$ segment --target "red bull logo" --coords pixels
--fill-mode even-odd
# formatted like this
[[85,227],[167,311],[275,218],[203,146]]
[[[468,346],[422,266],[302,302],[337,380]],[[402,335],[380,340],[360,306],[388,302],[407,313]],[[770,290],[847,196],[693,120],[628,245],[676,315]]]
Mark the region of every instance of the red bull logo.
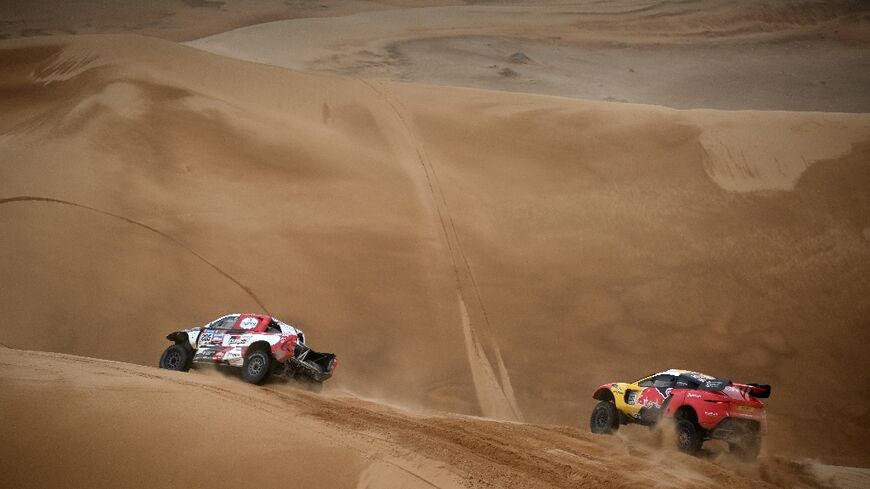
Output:
[[637,400],[637,403],[646,408],[661,408],[664,402],[671,394],[672,388],[666,388],[646,387],[641,393]]

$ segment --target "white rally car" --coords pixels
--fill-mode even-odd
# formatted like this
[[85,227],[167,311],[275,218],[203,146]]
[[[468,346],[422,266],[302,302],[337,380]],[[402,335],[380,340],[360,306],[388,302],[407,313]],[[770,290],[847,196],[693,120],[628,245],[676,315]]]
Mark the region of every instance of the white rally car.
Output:
[[320,389],[323,382],[331,377],[337,365],[336,354],[316,352],[305,344],[304,332],[270,316],[257,314],[229,314],[203,326],[174,331],[166,337],[175,343],[167,348],[161,356],[159,366],[164,369],[188,371],[194,363],[220,364],[242,368],[242,377],[249,382],[260,385],[270,374],[282,374],[306,382],[316,390]]

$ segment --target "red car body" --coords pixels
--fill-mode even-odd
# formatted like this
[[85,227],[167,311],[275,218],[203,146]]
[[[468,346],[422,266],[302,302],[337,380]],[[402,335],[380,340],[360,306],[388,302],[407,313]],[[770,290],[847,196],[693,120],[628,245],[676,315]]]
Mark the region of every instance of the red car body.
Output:
[[590,422],[592,431],[598,433],[610,433],[622,425],[632,423],[653,426],[663,419],[676,419],[681,438],[684,434],[686,439],[679,440],[680,448],[688,452],[696,452],[705,439],[721,439],[727,441],[734,451],[739,452],[749,458],[757,457],[761,436],[767,432],[766,406],[759,400],[770,396],[770,385],[740,384],[691,371],[672,369],[645,377],[635,382],[602,384],[592,396],[600,401],[593,412]]

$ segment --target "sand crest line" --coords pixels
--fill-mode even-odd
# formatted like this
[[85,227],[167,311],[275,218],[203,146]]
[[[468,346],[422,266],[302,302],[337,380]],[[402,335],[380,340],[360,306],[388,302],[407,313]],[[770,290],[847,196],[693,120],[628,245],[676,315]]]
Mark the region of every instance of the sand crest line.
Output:
[[30,196],[15,196],[17,197],[4,198],[0,199],[0,205],[18,202],[44,202],[65,205],[88,210],[118,219],[152,232],[170,241],[191,254],[233,283],[241,289],[267,314],[271,315],[267,307],[252,290],[237,279],[221,268],[174,237],[160,230],[146,224],[124,216],[100,209],[77,203],[60,199],[46,197]]

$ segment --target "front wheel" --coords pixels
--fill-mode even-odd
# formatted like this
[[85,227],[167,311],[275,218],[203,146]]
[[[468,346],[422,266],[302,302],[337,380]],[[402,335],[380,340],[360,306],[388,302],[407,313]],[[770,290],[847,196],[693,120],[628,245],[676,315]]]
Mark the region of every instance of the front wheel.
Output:
[[680,451],[692,455],[699,453],[703,440],[703,434],[700,428],[693,422],[687,419],[679,419],[676,426],[677,436],[677,447]]
[[590,418],[590,428],[592,433],[603,434],[609,434],[619,429],[619,414],[617,408],[612,402],[606,401],[601,401],[594,408]]
[[190,368],[192,360],[192,352],[189,346],[177,343],[167,348],[161,356],[159,363],[159,367],[165,369],[179,371],[188,371]]
[[242,368],[242,376],[245,381],[254,384],[261,384],[266,378],[270,372],[272,360],[266,351],[258,349],[250,352],[245,359]]

